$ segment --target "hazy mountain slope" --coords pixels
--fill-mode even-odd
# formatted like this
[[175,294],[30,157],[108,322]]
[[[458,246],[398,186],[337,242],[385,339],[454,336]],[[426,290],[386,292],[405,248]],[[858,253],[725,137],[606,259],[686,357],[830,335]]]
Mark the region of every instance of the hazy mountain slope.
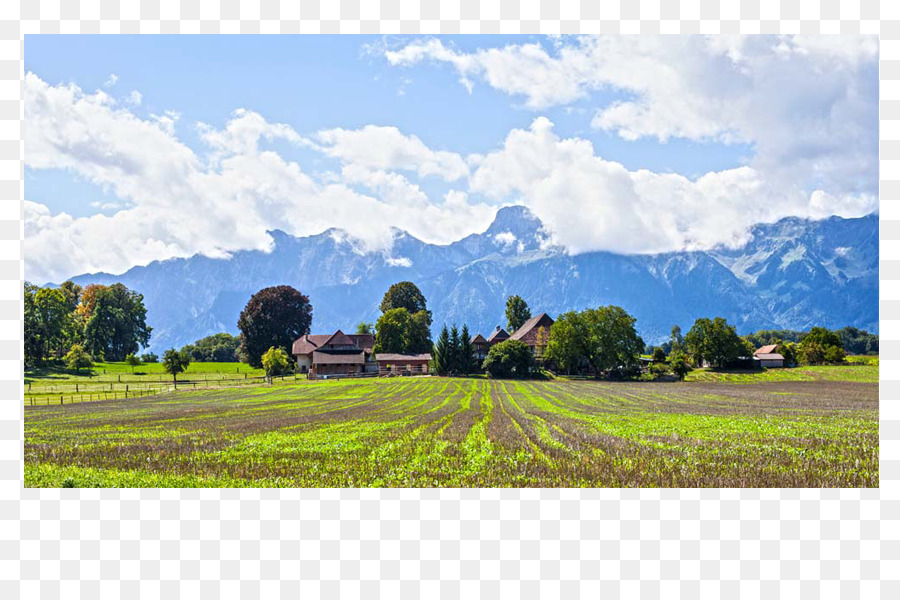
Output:
[[151,347],[155,350],[176,347],[218,331],[236,332],[237,316],[250,296],[262,287],[285,283],[295,286],[312,299],[314,331],[352,330],[359,320],[375,321],[381,296],[392,282],[409,279],[420,285],[434,314],[436,329],[444,322],[468,323],[471,331],[486,333],[503,321],[505,298],[511,294],[523,295],[533,310],[552,314],[604,304],[619,304],[638,318],[638,327],[647,342],[662,341],[676,322],[685,330],[700,316],[725,316],[743,332],[764,328],[802,329],[818,323],[833,327],[852,325],[878,332],[878,218],[874,215],[858,219],[831,218],[823,221],[788,219],[754,228],[752,239],[742,249],[627,256],[600,251],[572,256],[548,244],[540,221],[522,206],[501,209],[489,229],[446,246],[430,245],[398,230],[390,254],[361,252],[339,229],[299,239],[280,231],[270,232],[275,244],[271,252],[243,251],[223,260],[197,256],[152,263],[116,276],[105,274],[83,275],[73,279],[80,284],[120,282],[143,293],[153,331]]

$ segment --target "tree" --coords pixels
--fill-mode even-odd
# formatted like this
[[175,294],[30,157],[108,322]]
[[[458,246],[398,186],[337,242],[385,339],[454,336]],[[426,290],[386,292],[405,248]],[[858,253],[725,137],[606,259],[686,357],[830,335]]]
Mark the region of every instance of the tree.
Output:
[[409,342],[407,352],[413,354],[419,354],[430,353],[433,346],[430,329],[432,320],[430,312],[422,310],[412,314],[411,319],[411,329],[409,333]]
[[679,379],[683,381],[686,375],[691,369],[687,362],[685,355],[681,350],[676,350],[671,353],[669,357],[669,365],[671,370]]
[[776,346],[776,352],[782,355],[784,359],[784,366],[796,366],[798,363],[798,355],[797,344],[793,342],[779,342]]
[[442,328],[437,341],[434,347],[434,357],[433,357],[435,372],[439,375],[443,376],[449,374],[450,370],[450,337],[446,323]]
[[490,378],[524,378],[530,376],[534,368],[534,358],[530,349],[523,341],[510,339],[499,343],[491,347],[482,365]]
[[357,324],[355,333],[358,335],[374,335],[374,324],[367,322],[361,322]]
[[524,299],[517,295],[514,295],[507,298],[505,315],[507,320],[508,330],[510,334],[519,329],[527,320],[531,318],[531,313],[529,308]]
[[666,353],[661,347],[657,347],[653,349],[652,360],[655,362],[666,362]]
[[35,291],[33,308],[35,312],[38,341],[40,349],[39,359],[44,359],[50,356],[54,349],[59,347],[59,343],[65,339],[68,314],[65,296],[59,289],[39,288]]
[[560,315],[550,328],[550,337],[545,355],[546,359],[553,362],[560,370],[570,374],[580,368],[582,364],[587,362],[588,351],[587,346],[588,337],[585,326],[584,320],[581,313],[571,311]]
[[627,313],[623,308],[612,305],[584,311],[585,329],[588,335],[586,342],[588,360],[598,374],[604,372],[611,376],[631,375],[637,368],[639,356],[644,347],[644,342],[638,335],[634,326],[636,319]]
[[846,355],[843,349],[837,346],[832,346],[826,347],[824,358],[825,362],[835,364],[844,362],[845,357]]
[[240,353],[243,360],[258,369],[262,366],[261,357],[264,352],[274,346],[289,353],[294,341],[301,336],[309,333],[312,319],[312,308],[307,297],[292,287],[285,285],[263,288],[252,296],[239,316],[238,327],[241,332],[240,339]]
[[78,374],[82,368],[91,368],[93,365],[91,358],[81,345],[75,343],[71,348],[65,357],[66,364],[69,369],[75,370],[76,374]]
[[237,360],[239,355],[240,338],[227,333],[218,333],[203,338],[182,348],[182,351],[188,352],[193,362],[231,362]]
[[450,352],[449,356],[450,370],[451,374],[457,374],[461,372],[461,342],[458,328],[455,323],[451,326],[450,333],[450,341],[449,346]]
[[94,355],[103,355],[107,361],[122,361],[127,354],[136,352],[140,347],[147,347],[152,329],[146,325],[146,310],[143,304],[143,296],[120,283],[117,283],[96,291],[94,307],[85,327],[85,341],[88,348]]
[[141,360],[132,353],[127,355],[125,359],[126,364],[130,366],[133,374],[135,367],[141,365]]
[[[427,305],[425,297],[419,289],[414,283],[408,281],[404,281],[391,285],[383,297],[380,308],[383,314],[393,309],[402,308],[407,310],[411,315],[423,311],[427,311]],[[430,325],[430,312],[429,315],[429,327]]]
[[713,319],[701,318],[696,320],[693,326],[684,339],[688,352],[692,355],[695,365],[702,366],[704,360],[715,367],[720,368],[725,366],[747,352],[747,348],[736,332],[734,326],[728,324],[724,318],[717,317]]
[[680,326],[676,324],[672,327],[670,337],[669,353],[671,354],[672,352],[677,350],[683,352],[684,348],[684,340]]
[[858,355],[869,354],[878,354],[879,348],[879,336],[854,327],[844,327],[836,332],[839,336],[842,342],[842,346],[846,353]]
[[536,332],[535,345],[535,355],[536,361],[543,365],[550,337],[550,333],[546,326],[540,326]]
[[146,364],[155,363],[159,363],[159,358],[157,354],[150,352],[140,355],[141,362]]
[[37,310],[35,299],[36,292],[41,288],[25,281],[23,290],[24,296],[24,310],[23,315],[24,337],[24,347],[25,361],[27,365],[33,365],[41,362],[43,357],[41,342],[40,319]]
[[67,312],[72,313],[76,310],[81,298],[82,287],[69,280],[67,280],[60,285],[59,289],[62,293],[65,299]]
[[845,356],[841,338],[837,333],[822,327],[814,327],[802,337],[798,347],[799,353],[804,362],[814,365],[829,362],[842,362]]
[[289,372],[292,368],[292,363],[286,352],[281,348],[272,346],[262,355],[261,359],[262,365],[265,370],[266,374],[270,381],[272,377],[282,375]]
[[190,364],[190,358],[186,353],[177,351],[173,348],[164,352],[163,359],[163,367],[165,372],[172,375],[175,387],[177,388],[177,374],[184,372]]
[[76,309],[76,312],[85,324],[90,319],[96,306],[98,294],[108,286],[98,284],[90,284],[81,289],[80,301]]
[[461,331],[460,338],[460,372],[466,376],[477,370],[475,363],[474,350],[471,341],[471,336],[467,324],[464,324]]

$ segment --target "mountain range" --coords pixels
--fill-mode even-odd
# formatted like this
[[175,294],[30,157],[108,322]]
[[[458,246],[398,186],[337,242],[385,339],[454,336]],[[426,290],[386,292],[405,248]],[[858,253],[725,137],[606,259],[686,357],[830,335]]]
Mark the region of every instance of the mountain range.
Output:
[[571,255],[550,243],[540,220],[523,206],[502,207],[487,230],[447,245],[429,244],[397,229],[390,252],[365,252],[344,232],[336,228],[308,237],[295,237],[277,229],[269,232],[275,243],[272,251],[237,251],[228,258],[191,257],[152,262],[118,275],[95,273],[72,278],[78,284],[121,282],[144,295],[153,352],[180,346],[216,332],[237,333],[237,317],[251,295],[269,285],[290,284],[309,296],[313,309],[313,333],[353,330],[359,321],[377,321],[380,300],[390,284],[409,279],[421,288],[434,315],[435,330],[445,323],[467,323],[471,332],[487,334],[497,325],[504,325],[505,298],[515,293],[525,298],[534,314],[545,312],[553,316],[566,311],[609,304],[620,305],[637,318],[637,329],[647,343],[664,342],[675,323],[687,331],[697,317],[724,316],[743,334],[761,329],[806,329],[815,325],[837,328],[850,325],[878,333],[878,215],[852,219],[805,220],[793,217],[751,228],[749,241],[741,248],[640,255],[593,252]]

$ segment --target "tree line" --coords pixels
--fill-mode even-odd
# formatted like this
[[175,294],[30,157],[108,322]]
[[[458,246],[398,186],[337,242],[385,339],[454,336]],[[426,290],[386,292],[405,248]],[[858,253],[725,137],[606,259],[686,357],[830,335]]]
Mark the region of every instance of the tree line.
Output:
[[[721,368],[746,364],[757,347],[774,344],[787,365],[841,363],[847,353],[878,353],[878,336],[849,326],[835,332],[818,326],[805,333],[788,330],[765,330],[739,337],[734,326],[721,317],[697,319],[685,336],[676,324],[668,341],[656,347],[646,346],[635,328],[636,319],[621,307],[612,305],[562,313],[547,331],[538,332],[539,354],[520,341],[508,340],[491,346],[482,364],[476,360],[468,326],[444,325],[436,342],[431,339],[432,314],[420,289],[410,281],[390,285],[379,306],[381,314],[375,323],[359,323],[355,333],[374,335],[374,353],[433,354],[432,371],[442,375],[466,375],[481,371],[495,377],[526,377],[548,366],[565,373],[584,373],[612,378],[627,378],[639,374],[641,354],[650,353],[660,373],[664,368],[683,378],[688,368],[706,366]],[[120,284],[79,286],[68,280],[57,288],[43,288],[25,282],[25,359],[29,367],[63,359],[74,370],[89,367],[92,361],[126,361],[134,367],[141,362],[157,362],[158,356],[149,353],[136,357],[137,350],[148,345],[151,333],[141,295]],[[167,372],[184,370],[190,362],[227,362],[237,359],[276,375],[294,368],[290,350],[294,340],[310,332],[313,311],[309,298],[290,286],[282,285],[262,289],[251,297],[238,318],[239,336],[221,332],[163,354]],[[527,303],[519,295],[507,298],[505,316],[510,334],[520,328],[532,315]]]
[[29,367],[36,367],[63,360],[71,353],[73,368],[83,369],[89,361],[121,361],[148,345],[152,329],[146,323],[146,309],[143,303],[143,296],[120,283],[109,285],[92,284],[83,287],[67,280],[57,288],[41,287],[24,282],[24,309],[25,361]]

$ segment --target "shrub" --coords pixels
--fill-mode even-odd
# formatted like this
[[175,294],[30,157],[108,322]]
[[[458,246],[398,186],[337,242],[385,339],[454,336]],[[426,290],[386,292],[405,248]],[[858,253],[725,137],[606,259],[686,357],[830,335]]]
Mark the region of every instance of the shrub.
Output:
[[288,373],[292,370],[292,363],[287,354],[282,348],[276,347],[270,347],[262,356],[261,361],[268,377],[279,376]]
[[68,368],[75,370],[76,374],[83,368],[91,368],[93,365],[91,358],[80,344],[73,344],[70,350],[66,355],[65,360]]
[[666,354],[664,350],[660,347],[655,347],[652,354],[652,359],[656,362],[666,362]]
[[524,342],[517,340],[506,340],[491,347],[483,364],[483,368],[491,378],[521,378],[530,376],[535,365],[531,350]]

